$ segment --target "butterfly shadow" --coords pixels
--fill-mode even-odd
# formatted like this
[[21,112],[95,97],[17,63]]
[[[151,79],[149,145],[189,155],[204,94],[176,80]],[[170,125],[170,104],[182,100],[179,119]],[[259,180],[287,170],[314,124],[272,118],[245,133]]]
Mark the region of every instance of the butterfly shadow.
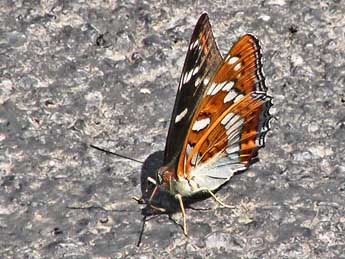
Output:
[[149,177],[157,181],[157,173],[160,167],[162,166],[164,153],[163,151],[158,151],[153,153],[145,160],[141,170],[141,183],[142,203],[148,205],[142,209],[142,215],[146,217],[159,214],[171,214],[175,213],[180,210],[177,202],[175,198],[167,192],[159,189],[153,197],[152,196],[151,204],[153,204],[157,207],[165,210],[165,212],[160,211],[151,207],[149,201],[155,186],[152,182],[148,181]]
[[[178,212],[181,212],[181,208],[177,199],[172,195],[166,191],[158,188],[158,190],[152,198],[150,202],[150,200],[152,193],[156,186],[152,182],[148,181],[149,176],[150,177],[155,180],[157,180],[157,173],[160,167],[162,166],[164,153],[162,150],[157,152],[153,153],[145,160],[141,170],[141,187],[142,197],[136,200],[141,204],[147,205],[142,209],[143,220],[142,227],[137,245],[139,248],[145,229],[145,222],[152,219],[164,214],[168,215],[170,220],[171,220],[178,225],[183,229],[183,225],[171,216]],[[183,203],[185,208],[194,210],[201,211],[211,210],[213,208],[197,208],[191,205],[198,202],[203,201],[211,197],[211,195],[206,192],[199,192],[201,193],[196,193],[189,197],[183,197]],[[212,192],[216,193],[225,185],[227,184],[227,182]]]

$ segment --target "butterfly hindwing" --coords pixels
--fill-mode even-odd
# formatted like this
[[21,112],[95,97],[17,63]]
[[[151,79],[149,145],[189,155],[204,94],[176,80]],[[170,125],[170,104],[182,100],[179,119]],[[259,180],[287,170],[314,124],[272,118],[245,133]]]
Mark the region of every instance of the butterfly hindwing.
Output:
[[260,47],[257,40],[254,36],[247,34],[240,39],[231,49],[220,65],[215,73],[208,79],[209,83],[192,119],[191,119],[189,128],[179,160],[177,174],[180,177],[191,177],[191,169],[214,160],[218,160],[212,166],[218,166],[222,164],[233,164],[233,171],[244,170],[256,156],[259,148],[264,145],[264,136],[268,129],[268,121],[270,117],[268,111],[271,104],[270,99],[266,94],[266,88],[262,71]]
[[221,62],[222,58],[216,44],[209,21],[208,16],[205,12],[199,19],[194,30],[189,46],[182,73],[176,98],[166,144],[164,159],[164,163],[169,163],[176,167],[178,157],[183,145],[183,141],[186,137],[189,125],[196,108],[204,93],[207,83],[204,78],[208,78],[214,73]]

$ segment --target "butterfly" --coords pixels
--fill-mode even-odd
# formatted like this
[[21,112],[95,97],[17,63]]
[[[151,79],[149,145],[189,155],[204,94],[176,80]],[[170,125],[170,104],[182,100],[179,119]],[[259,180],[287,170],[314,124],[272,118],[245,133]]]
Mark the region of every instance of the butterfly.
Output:
[[214,38],[207,13],[202,13],[196,25],[190,41],[178,89],[165,147],[163,166],[158,170],[156,180],[150,177],[148,179],[155,187],[147,203],[153,208],[164,212],[164,208],[155,207],[152,201],[158,190],[168,192],[177,199],[183,215],[183,231],[187,235],[186,216],[183,199],[203,192],[208,193],[220,203],[224,205],[213,193],[236,173],[247,169],[253,162],[257,161],[258,150],[265,145],[265,137],[270,128],[269,121],[271,117],[269,110],[272,105],[271,97],[267,95],[267,88],[262,70],[260,46],[258,40],[251,34],[244,35],[234,44],[224,58],[220,53]]

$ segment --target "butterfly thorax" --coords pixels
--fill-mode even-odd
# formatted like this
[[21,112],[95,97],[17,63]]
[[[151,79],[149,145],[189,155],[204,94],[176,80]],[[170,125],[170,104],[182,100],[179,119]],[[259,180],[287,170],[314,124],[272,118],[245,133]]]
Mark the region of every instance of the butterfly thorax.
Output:
[[[173,195],[178,194],[189,196],[191,191],[191,187],[189,185],[189,181],[186,179],[181,179],[181,177],[178,177],[175,170],[171,167],[167,166],[162,166],[158,171],[158,182],[160,189],[168,192]],[[188,190],[187,193],[183,190]]]
[[202,189],[198,184],[195,177],[192,177],[192,179],[188,179],[185,177],[178,177],[176,172],[173,168],[166,166],[162,166],[158,171],[158,182],[160,189],[168,192],[172,195],[180,194],[183,196],[190,196],[198,192]]
[[162,185],[169,185],[172,179],[176,179],[176,174],[172,168],[168,166],[162,166],[158,171],[158,176],[159,184]]

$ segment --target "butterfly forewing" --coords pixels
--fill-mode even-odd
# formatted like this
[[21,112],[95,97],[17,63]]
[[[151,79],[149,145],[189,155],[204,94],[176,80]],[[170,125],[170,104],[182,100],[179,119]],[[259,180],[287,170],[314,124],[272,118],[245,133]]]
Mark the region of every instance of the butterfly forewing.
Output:
[[181,154],[179,160],[177,174],[180,177],[184,177],[191,178],[190,171],[198,165],[209,162],[213,158],[217,158],[217,166],[223,163],[231,164],[235,165],[236,170],[244,170],[256,156],[258,150],[264,143],[264,134],[268,130],[267,123],[270,117],[268,113],[270,105],[270,99],[266,94],[266,89],[260,61],[261,56],[260,47],[257,40],[254,36],[247,34],[240,39],[230,50],[215,72],[208,80],[208,85],[191,121]]
[[191,120],[195,111],[198,106],[205,91],[207,84],[207,78],[210,78],[215,72],[222,60],[213,35],[207,14],[205,12],[199,19],[192,35],[184,65],[176,98],[166,144],[164,159],[164,164],[169,164],[176,169],[178,158],[180,153],[183,148],[184,140],[186,138]]

